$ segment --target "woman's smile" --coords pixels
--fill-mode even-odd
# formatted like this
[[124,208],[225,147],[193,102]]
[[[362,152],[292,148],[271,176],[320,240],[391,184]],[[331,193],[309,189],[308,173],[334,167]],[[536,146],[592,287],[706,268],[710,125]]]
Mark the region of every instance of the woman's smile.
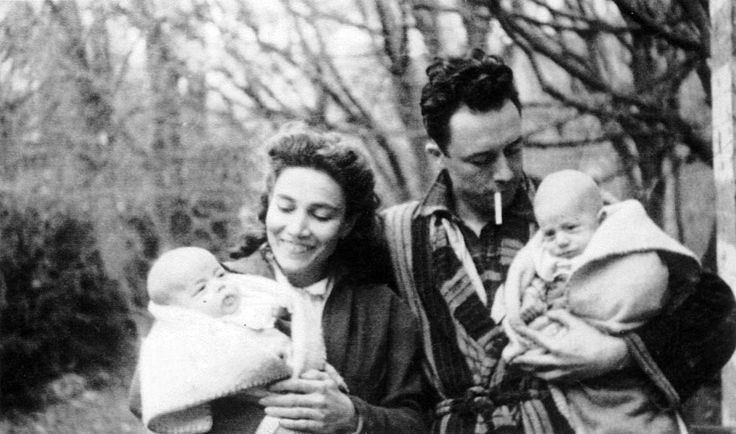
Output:
[[306,286],[326,277],[330,258],[334,252],[341,237],[349,228],[346,221],[344,193],[338,183],[326,173],[315,169],[303,167],[289,167],[280,173],[273,186],[265,221],[268,241],[277,263],[291,283],[297,286]]

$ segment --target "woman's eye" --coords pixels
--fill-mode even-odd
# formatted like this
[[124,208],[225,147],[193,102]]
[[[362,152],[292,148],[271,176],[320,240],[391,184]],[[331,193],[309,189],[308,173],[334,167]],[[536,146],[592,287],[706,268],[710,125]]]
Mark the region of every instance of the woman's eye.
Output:
[[332,213],[330,212],[314,212],[313,215],[317,220],[322,221],[327,221],[331,219],[332,217]]

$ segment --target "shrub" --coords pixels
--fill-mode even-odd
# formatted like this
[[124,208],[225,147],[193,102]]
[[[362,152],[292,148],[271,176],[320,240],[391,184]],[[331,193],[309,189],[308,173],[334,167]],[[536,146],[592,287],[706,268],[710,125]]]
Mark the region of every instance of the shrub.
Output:
[[92,222],[70,210],[44,212],[31,208],[21,209],[6,197],[0,197],[0,273],[6,285],[0,301],[0,408],[32,408],[43,404],[43,386],[49,381],[65,373],[87,374],[100,369],[111,369],[126,353],[136,328],[130,319],[128,303],[122,296],[116,283],[106,276],[100,254],[97,248]]

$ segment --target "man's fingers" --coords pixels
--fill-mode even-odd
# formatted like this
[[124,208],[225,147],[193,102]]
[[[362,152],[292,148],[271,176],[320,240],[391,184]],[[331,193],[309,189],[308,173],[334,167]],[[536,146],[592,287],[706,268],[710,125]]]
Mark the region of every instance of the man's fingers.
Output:
[[542,370],[554,366],[558,359],[552,355],[540,348],[533,348],[515,357],[511,363],[512,364],[526,370]]
[[579,321],[583,321],[578,318],[574,317],[569,311],[562,309],[554,309],[547,312],[546,314],[548,318],[559,323],[566,328],[571,328],[574,322]]
[[538,371],[533,373],[534,376],[543,380],[548,381],[558,381],[563,379],[570,374],[559,369],[554,369],[547,371]]
[[539,331],[551,324],[553,322],[545,315],[541,315],[533,320],[528,326],[530,329]]
[[550,351],[550,343],[548,337],[541,332],[533,329],[527,326],[517,328],[515,331],[522,339],[532,342],[536,346],[542,347],[546,352]]

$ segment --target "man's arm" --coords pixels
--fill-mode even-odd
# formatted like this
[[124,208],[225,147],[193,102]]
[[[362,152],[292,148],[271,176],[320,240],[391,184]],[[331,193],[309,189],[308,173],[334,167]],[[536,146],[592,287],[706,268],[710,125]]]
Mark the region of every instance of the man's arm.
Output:
[[[631,355],[645,371],[670,398],[682,402],[692,395],[698,387],[715,375],[729,359],[736,347],[736,305],[732,291],[721,278],[711,273],[703,272],[690,296],[674,310],[665,312],[636,330],[626,338]],[[673,390],[666,390],[669,386]]]
[[662,392],[674,407],[688,398],[703,383],[714,376],[728,360],[736,347],[736,303],[729,287],[718,277],[709,273],[702,273],[694,288],[672,288],[684,294],[689,294],[684,301],[621,338],[604,334],[564,310],[549,311],[546,316],[566,327],[569,331],[558,339],[552,339],[531,328],[519,330],[526,337],[539,344],[540,348],[530,350],[514,359],[511,363],[547,381],[567,381],[594,377],[636,362]]

